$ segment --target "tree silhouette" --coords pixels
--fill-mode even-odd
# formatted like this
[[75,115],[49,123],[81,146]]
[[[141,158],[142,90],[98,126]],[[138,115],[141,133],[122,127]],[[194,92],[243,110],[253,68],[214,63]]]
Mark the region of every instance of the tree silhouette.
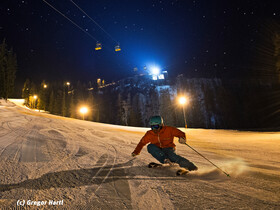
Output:
[[14,84],[16,76],[17,66],[17,60],[16,56],[13,52],[13,49],[7,50],[7,47],[5,38],[0,46],[0,97],[2,97],[6,99],[10,96],[11,96],[14,90]]

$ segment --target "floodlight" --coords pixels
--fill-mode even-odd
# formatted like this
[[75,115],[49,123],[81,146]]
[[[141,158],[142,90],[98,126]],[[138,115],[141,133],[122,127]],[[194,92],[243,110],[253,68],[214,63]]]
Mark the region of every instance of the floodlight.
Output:
[[160,73],[160,69],[157,67],[152,67],[151,70],[152,74],[155,75],[159,75]]
[[182,105],[186,104],[187,100],[185,96],[184,98],[183,96],[179,98],[179,103]]
[[161,80],[165,79],[164,74],[160,74],[158,77],[158,79],[162,79]]
[[81,115],[82,113],[83,121],[84,119],[84,115],[88,112],[88,108],[84,106],[85,107],[81,107],[80,110]]
[[153,75],[152,78],[153,80],[157,80],[157,75]]
[[86,107],[82,107],[80,110],[81,113],[84,114],[88,112],[88,108]]

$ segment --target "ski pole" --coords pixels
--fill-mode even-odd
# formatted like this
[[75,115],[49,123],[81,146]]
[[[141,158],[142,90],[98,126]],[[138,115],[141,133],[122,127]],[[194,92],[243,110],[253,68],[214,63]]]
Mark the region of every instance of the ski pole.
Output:
[[186,145],[198,154],[208,161],[217,168],[229,177],[231,176],[216,165],[211,161],[201,154],[196,150],[186,143],[184,144]]

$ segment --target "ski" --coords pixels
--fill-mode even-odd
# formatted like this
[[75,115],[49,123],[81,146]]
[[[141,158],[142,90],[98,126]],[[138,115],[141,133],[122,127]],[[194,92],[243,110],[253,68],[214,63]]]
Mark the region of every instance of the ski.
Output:
[[162,164],[154,163],[156,162],[152,162],[148,164],[148,167],[151,168],[155,168],[162,167]]
[[[165,166],[164,164],[154,163],[156,162],[152,162],[148,164],[148,167],[151,168],[160,168]],[[181,168],[180,169],[176,171],[176,175],[179,176],[187,174],[189,171],[187,169]]]
[[178,171],[177,169],[176,175],[179,176],[183,175],[188,173],[189,171],[185,169],[179,169]]

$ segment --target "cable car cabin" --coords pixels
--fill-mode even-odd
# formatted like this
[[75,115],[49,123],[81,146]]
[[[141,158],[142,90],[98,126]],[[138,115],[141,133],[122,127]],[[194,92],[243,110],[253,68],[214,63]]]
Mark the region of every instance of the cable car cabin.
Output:
[[101,50],[102,48],[102,47],[101,43],[96,43],[96,44],[95,50],[98,51],[96,50]]
[[120,45],[116,45],[115,48],[116,53],[117,51],[121,51]]

